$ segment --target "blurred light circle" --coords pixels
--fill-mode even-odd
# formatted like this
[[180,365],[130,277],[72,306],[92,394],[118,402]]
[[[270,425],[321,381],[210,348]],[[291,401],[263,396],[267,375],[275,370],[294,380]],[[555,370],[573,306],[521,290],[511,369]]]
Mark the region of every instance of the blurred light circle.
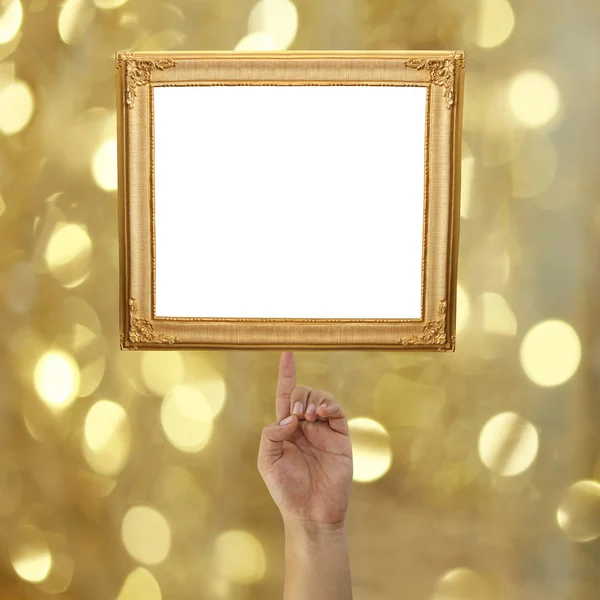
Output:
[[507,302],[501,295],[494,293],[483,293],[481,296],[483,312],[483,329],[490,333],[508,336],[515,336],[517,331],[517,323],[515,315]]
[[56,345],[71,353],[73,357],[78,363],[80,370],[80,383],[78,397],[88,397],[97,389],[103,378],[106,365],[106,355],[108,351],[105,338],[101,334],[101,323],[95,310],[79,296],[67,296],[61,306],[57,308],[50,318],[55,324],[60,333],[55,340]]
[[8,42],[17,35],[21,26],[23,17],[23,9],[20,0],[0,0],[0,44],[4,44]]
[[94,470],[104,475],[114,475],[121,471],[125,464],[129,455],[131,442],[131,432],[126,412],[120,405],[108,400],[100,400],[91,407],[86,417],[84,427],[84,455],[87,461]]
[[600,483],[592,480],[581,480],[569,486],[557,511],[557,521],[560,527],[571,540],[579,542],[588,542],[600,538]]
[[537,431],[531,423],[516,413],[510,412],[505,412],[492,417],[484,426],[480,432],[478,447],[480,459],[486,467],[499,475],[507,477],[514,476],[523,472],[533,464],[538,452],[539,438]]
[[[209,504],[207,496],[201,489],[198,483],[198,476],[183,468],[172,465],[167,465],[156,475],[151,496],[152,503],[161,507],[170,514],[177,514],[178,518],[172,525],[174,534],[181,538],[193,535],[193,530],[206,516]],[[185,498],[186,502],[182,503],[180,498]]]
[[516,118],[523,124],[531,128],[539,127],[549,122],[556,114],[559,108],[560,98],[558,89],[554,81],[544,72],[537,70],[529,70],[516,75],[511,84],[509,94],[509,104]]
[[228,581],[247,584],[255,582],[261,579],[265,572],[265,556],[262,546],[255,536],[245,531],[239,530],[232,530],[220,534],[214,544],[214,558],[217,571]]
[[[104,376],[106,365],[106,359],[104,355],[100,355],[82,364],[80,371],[80,384],[79,397],[85,397],[90,396],[99,386]],[[88,354],[94,349],[88,348],[83,352],[84,356]]]
[[123,543],[128,553],[138,562],[150,565],[158,564],[165,560],[169,553],[171,545],[171,531],[168,522],[160,512],[148,506],[137,506],[130,509],[123,519],[121,531]]
[[186,353],[185,360],[185,367],[186,373],[193,373],[193,379],[186,381],[186,385],[196,388],[204,397],[210,408],[212,416],[215,417],[220,413],[226,401],[227,391],[226,385],[222,373],[211,365],[204,359],[197,356],[190,356],[191,353]]
[[138,567],[128,575],[118,595],[117,600],[161,600],[162,596],[160,587],[157,581],[149,571],[142,567]]
[[67,0],[62,7],[58,19],[58,31],[61,38],[66,44],[75,44],[79,42],[83,39],[84,35],[93,22],[95,15],[95,8],[93,3],[89,0]]
[[274,38],[270,33],[252,33],[246,36],[239,41],[235,48],[236,51],[248,51],[277,50],[277,46]]
[[251,12],[248,19],[248,30],[250,34],[256,34],[267,33],[272,36],[275,47],[272,49],[284,50],[292,44],[296,36],[298,21],[298,14],[295,4],[289,0],[260,0],[254,7]]
[[147,352],[142,356],[141,365],[141,372],[144,383],[150,392],[160,396],[165,395],[175,386],[183,382],[185,371],[185,365],[180,351],[170,351],[167,353],[157,352],[159,353]]
[[77,395],[79,388],[79,381],[80,377],[78,365],[70,355],[62,351],[47,351],[38,361],[34,371],[34,382],[37,393],[46,404],[52,408],[63,408],[69,405]]
[[99,187],[107,191],[117,190],[118,184],[117,139],[110,139],[103,142],[97,149],[93,157],[92,170],[95,181]]
[[520,353],[520,360],[525,373],[531,381],[540,386],[545,387],[557,386],[564,383],[572,377],[577,370],[581,359],[581,347],[578,335],[568,323],[558,320],[546,320],[535,325],[526,333],[521,344]]
[[489,590],[480,576],[472,570],[467,568],[458,568],[445,572],[437,583],[431,600],[487,600],[491,598]]
[[[42,582],[38,582],[37,587],[42,591],[48,594],[61,594],[67,590],[71,584],[74,572],[74,562],[71,556],[63,552],[52,551],[52,563],[50,571],[47,576]],[[61,545],[64,547],[65,543],[63,538]]]
[[497,46],[503,43],[510,35],[513,30],[515,22],[514,13],[510,3],[506,0],[481,0],[479,11],[479,18],[476,41],[478,46],[485,48],[489,48]]
[[558,161],[556,149],[550,137],[542,133],[530,132],[521,143],[519,150],[511,162],[511,171],[513,191],[513,196],[519,198],[528,198],[536,196],[548,188],[555,176]]
[[96,6],[101,9],[109,10],[117,8],[122,6],[129,0],[93,0]]
[[353,480],[361,482],[370,482],[381,478],[391,467],[392,458],[388,431],[379,423],[371,419],[362,417],[349,420],[349,424],[353,445]]
[[17,133],[24,129],[29,122],[33,114],[34,108],[34,96],[32,91],[28,84],[23,81],[14,81],[0,89],[0,130],[7,135],[12,135]]
[[72,288],[82,283],[89,274],[90,262],[92,251],[92,242],[86,230],[80,225],[73,223],[60,223],[53,233],[46,248],[44,256],[47,267],[54,277],[66,288]]
[[209,406],[201,392],[192,386],[177,386],[164,398],[161,408],[161,421],[165,434],[173,446],[185,452],[196,452],[204,448],[210,439],[212,432],[212,414]]
[[457,284],[457,298],[456,321],[456,332],[458,333],[464,329],[468,321],[470,313],[470,300],[465,290],[461,284]]
[[52,565],[52,556],[46,540],[43,533],[31,527],[27,526],[19,529],[16,534],[17,538],[11,550],[11,562],[16,573],[24,580],[31,582],[41,582],[46,578]]

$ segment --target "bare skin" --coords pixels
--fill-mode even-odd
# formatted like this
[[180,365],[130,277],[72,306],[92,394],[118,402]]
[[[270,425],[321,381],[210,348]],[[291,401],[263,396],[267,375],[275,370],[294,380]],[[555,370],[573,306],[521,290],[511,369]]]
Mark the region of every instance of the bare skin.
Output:
[[352,600],[350,571],[345,521],[352,481],[352,450],[347,419],[343,408],[330,392],[296,385],[295,357],[291,351],[281,354],[276,395],[276,422],[263,428],[258,457],[258,469],[283,519],[285,534],[286,569],[283,600]]

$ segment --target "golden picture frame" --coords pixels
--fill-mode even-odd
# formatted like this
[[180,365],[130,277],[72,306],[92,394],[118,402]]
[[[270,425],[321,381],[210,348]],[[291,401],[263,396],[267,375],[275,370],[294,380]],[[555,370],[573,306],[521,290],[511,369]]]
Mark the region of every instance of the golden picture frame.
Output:
[[465,53],[456,51],[119,52],[115,53],[118,142],[119,311],[121,348],[131,350],[189,349],[242,349],[455,351],[463,92]]

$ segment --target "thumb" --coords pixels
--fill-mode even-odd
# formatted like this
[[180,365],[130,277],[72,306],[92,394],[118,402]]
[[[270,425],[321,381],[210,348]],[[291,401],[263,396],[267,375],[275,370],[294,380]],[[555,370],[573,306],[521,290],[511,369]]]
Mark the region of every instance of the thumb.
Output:
[[285,420],[280,423],[271,424],[264,427],[262,433],[260,443],[258,459],[258,466],[259,470],[268,468],[280,458],[283,454],[283,442],[290,439],[298,427],[299,421],[296,415],[291,415],[291,419],[286,423]]

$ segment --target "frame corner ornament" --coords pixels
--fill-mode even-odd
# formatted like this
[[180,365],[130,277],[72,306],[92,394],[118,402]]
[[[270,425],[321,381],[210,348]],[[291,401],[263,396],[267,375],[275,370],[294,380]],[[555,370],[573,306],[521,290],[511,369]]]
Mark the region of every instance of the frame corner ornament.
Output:
[[151,81],[152,72],[157,69],[162,70],[176,66],[175,60],[170,59],[165,59],[133,58],[132,52],[128,50],[116,53],[115,58],[116,68],[124,68],[126,75],[126,103],[129,109],[133,109],[134,100],[137,95],[136,88],[146,85]]
[[141,343],[157,343],[172,344],[176,341],[175,337],[155,331],[154,326],[149,320],[140,318],[138,312],[138,307],[137,302],[134,298],[130,298],[128,303],[129,305],[129,332],[127,338],[128,342],[132,344],[131,349],[138,349],[134,344]]
[[[398,343],[404,346],[411,345],[435,344],[436,345],[447,346],[446,325],[447,301],[443,298],[440,302],[438,311],[439,315],[439,319],[435,321],[426,322],[423,327],[421,333],[407,337],[398,339]],[[454,336],[450,342],[454,345]]]
[[405,61],[405,66],[418,70],[428,69],[431,83],[444,89],[444,96],[446,99],[446,108],[451,109],[455,103],[455,73],[457,67],[464,69],[466,60],[463,52],[454,51],[449,58],[439,59],[410,59]]

